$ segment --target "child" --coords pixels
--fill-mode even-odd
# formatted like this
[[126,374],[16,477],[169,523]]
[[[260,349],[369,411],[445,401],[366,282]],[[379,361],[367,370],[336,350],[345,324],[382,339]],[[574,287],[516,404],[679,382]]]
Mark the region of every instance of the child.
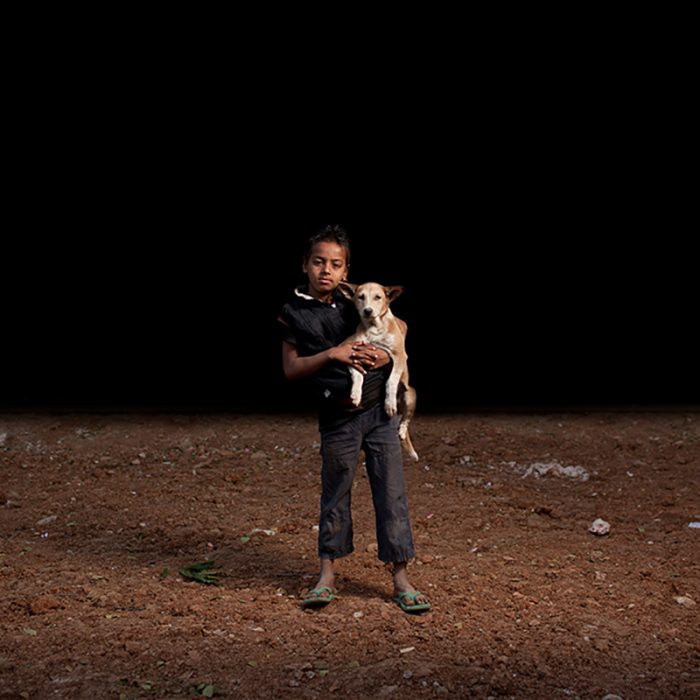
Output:
[[[308,285],[296,289],[294,298],[283,307],[279,320],[282,328],[284,373],[289,380],[306,379],[319,403],[319,429],[321,434],[322,486],[319,532],[320,579],[301,604],[305,607],[324,606],[334,599],[334,560],[352,553],[351,490],[360,452],[364,448],[375,510],[379,560],[393,563],[394,600],[406,612],[423,612],[430,609],[429,599],[411,586],[407,574],[407,561],[415,556],[406,496],[397,416],[389,418],[384,409],[384,388],[392,360],[387,352],[372,345],[343,343],[356,329],[359,320],[354,305],[345,298],[337,288],[347,277],[350,261],[349,243],[343,228],[330,225],[310,238],[302,268],[308,278]],[[353,366],[364,374],[362,402],[357,409],[350,401],[349,366]]]

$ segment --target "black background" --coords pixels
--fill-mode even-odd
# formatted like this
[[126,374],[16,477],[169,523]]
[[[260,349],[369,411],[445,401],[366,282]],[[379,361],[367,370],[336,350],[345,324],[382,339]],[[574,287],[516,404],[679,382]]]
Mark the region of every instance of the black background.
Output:
[[700,404],[697,364],[697,255],[692,244],[695,193],[688,177],[689,96],[650,55],[634,48],[635,64],[617,40],[573,42],[568,30],[537,41],[516,22],[507,35],[501,18],[478,26],[470,40],[446,40],[442,19],[430,51],[424,26],[402,46],[377,38],[371,60],[363,54],[361,35],[333,36],[330,45],[283,30],[290,45],[276,54],[268,38],[257,53],[208,40],[200,51],[159,30],[165,49],[147,32],[127,50],[122,41],[101,51],[102,34],[88,38],[91,46],[64,47],[34,64],[24,55],[29,79],[16,70],[7,155],[0,265],[0,408],[130,407],[285,409],[297,406],[295,392],[282,378],[275,316],[295,285],[302,282],[301,257],[306,237],[329,222],[345,225],[353,242],[352,281],[371,279],[406,287],[393,310],[409,323],[409,361],[421,409],[485,407]]
[[[499,210],[499,198],[466,193],[460,201],[404,197],[398,202],[374,199],[371,206],[315,211],[305,203],[242,197],[230,211],[208,188],[191,198],[192,189],[176,187],[150,200],[126,204],[113,192],[92,191],[92,205],[70,226],[47,241],[24,240],[12,253],[10,304],[3,347],[3,408],[286,410],[304,407],[294,388],[283,379],[275,318],[294,286],[305,281],[300,262],[307,236],[328,223],[341,223],[353,241],[351,281],[375,280],[406,287],[392,309],[409,324],[409,363],[422,410],[526,407],[655,406],[699,403],[693,333],[696,322],[685,254],[666,240],[634,234],[628,241],[603,220],[603,209],[590,206],[584,194],[567,197],[563,189],[553,209],[531,189]],[[59,204],[59,217],[70,222],[71,202]]]
[[51,120],[40,110],[26,110],[19,155],[11,163],[2,251],[1,406],[5,408],[202,408],[241,410],[285,410],[298,407],[298,395],[283,378],[275,318],[296,285],[304,281],[300,264],[307,237],[329,222],[345,226],[353,243],[351,281],[374,280],[406,287],[393,310],[409,323],[409,363],[421,410],[482,407],[650,406],[700,403],[697,363],[697,256],[690,241],[689,204],[694,196],[671,155],[682,152],[682,136],[617,92],[613,80],[604,93],[592,86],[589,102],[552,79],[535,91],[527,75],[510,77],[520,91],[510,91],[490,73],[465,103],[455,91],[445,91],[420,105],[385,94],[382,101],[307,102],[272,91],[264,99],[228,100],[216,84],[195,99],[176,82],[160,95],[146,79],[115,94],[113,82],[88,90],[80,80],[69,93],[53,80]]

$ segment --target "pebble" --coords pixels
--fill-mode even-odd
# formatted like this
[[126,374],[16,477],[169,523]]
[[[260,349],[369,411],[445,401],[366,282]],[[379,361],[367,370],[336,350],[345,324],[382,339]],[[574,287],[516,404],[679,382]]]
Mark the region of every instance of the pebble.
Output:
[[56,597],[49,595],[44,595],[36,598],[29,603],[29,608],[32,615],[36,615],[43,614],[51,610],[57,609],[62,607],[61,601]]
[[609,534],[610,530],[610,524],[604,520],[599,518],[594,521],[588,531],[598,536],[603,536]]
[[688,596],[678,596],[673,598],[678,604],[683,605],[689,607],[695,606],[696,604],[694,600]]
[[425,678],[429,676],[433,673],[433,667],[428,665],[424,665],[416,668],[413,674],[416,679]]

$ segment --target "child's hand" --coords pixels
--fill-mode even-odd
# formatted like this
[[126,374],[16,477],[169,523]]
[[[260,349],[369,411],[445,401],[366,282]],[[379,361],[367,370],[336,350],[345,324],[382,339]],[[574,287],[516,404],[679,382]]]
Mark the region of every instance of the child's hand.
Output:
[[387,364],[391,361],[391,357],[387,351],[370,343],[358,342],[353,345],[353,350],[357,359],[359,359],[360,363],[368,369],[377,369]]
[[[332,359],[352,367],[365,375],[368,370],[374,368],[379,362],[379,353],[387,354],[375,346],[361,342],[343,345],[333,348]],[[386,364],[385,361],[380,364]]]

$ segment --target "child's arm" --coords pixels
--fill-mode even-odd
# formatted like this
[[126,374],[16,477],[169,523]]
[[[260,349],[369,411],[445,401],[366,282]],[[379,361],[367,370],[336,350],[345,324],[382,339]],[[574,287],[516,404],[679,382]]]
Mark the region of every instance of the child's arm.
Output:
[[384,350],[359,343],[355,345],[351,344],[343,344],[310,356],[300,357],[295,346],[289,342],[283,341],[283,368],[286,378],[290,380],[302,379],[313,374],[330,362],[336,361],[355,368],[363,374],[367,373],[365,367],[381,367],[389,362],[389,355]]

